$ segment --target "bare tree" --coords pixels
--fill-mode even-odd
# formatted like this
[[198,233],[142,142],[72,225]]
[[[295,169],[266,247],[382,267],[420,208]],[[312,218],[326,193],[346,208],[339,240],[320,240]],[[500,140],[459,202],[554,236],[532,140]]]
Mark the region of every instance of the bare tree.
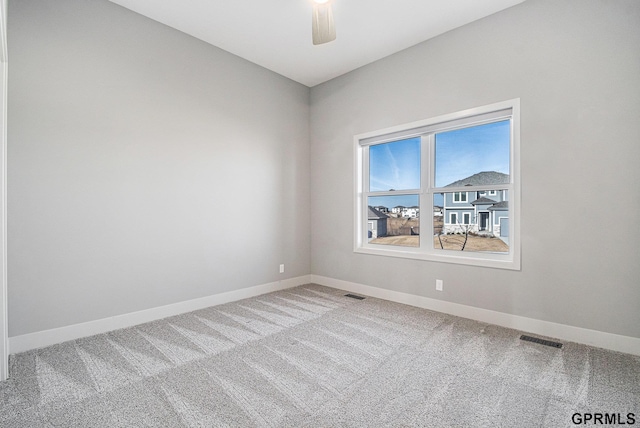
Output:
[[471,224],[463,225],[461,225],[458,221],[458,226],[460,226],[462,228],[465,238],[461,248],[461,251],[464,251],[465,248],[468,240],[469,233],[471,230]]
[[[472,223],[466,224],[462,224],[456,220],[457,226],[462,230],[464,237],[464,242],[462,242],[460,251],[464,251],[468,240],[469,233],[472,231],[473,225]],[[442,250],[444,247],[442,237],[444,233],[444,226],[441,231],[437,236]],[[445,243],[447,240],[445,237]]]

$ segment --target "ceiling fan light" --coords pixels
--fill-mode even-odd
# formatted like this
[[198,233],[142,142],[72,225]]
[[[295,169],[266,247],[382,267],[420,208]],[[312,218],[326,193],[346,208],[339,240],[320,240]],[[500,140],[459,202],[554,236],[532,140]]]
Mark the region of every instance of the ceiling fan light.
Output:
[[332,10],[330,3],[318,4],[318,0],[314,0],[312,19],[312,32],[313,44],[317,45],[330,42],[336,39],[336,33]]

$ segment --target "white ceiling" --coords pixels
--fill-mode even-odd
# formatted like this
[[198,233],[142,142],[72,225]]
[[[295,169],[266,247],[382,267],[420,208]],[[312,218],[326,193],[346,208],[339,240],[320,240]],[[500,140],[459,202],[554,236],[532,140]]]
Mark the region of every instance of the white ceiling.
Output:
[[311,22],[312,0],[111,0],[111,1],[209,43],[310,87],[321,83],[450,30],[517,4],[525,0],[332,0],[338,39],[330,43],[314,46],[311,39]]

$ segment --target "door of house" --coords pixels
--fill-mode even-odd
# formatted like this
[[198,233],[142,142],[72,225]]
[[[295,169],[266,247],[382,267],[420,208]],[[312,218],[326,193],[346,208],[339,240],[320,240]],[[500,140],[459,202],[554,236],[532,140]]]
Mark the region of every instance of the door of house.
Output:
[[480,215],[479,230],[487,230],[488,226],[489,213],[487,212],[481,212]]

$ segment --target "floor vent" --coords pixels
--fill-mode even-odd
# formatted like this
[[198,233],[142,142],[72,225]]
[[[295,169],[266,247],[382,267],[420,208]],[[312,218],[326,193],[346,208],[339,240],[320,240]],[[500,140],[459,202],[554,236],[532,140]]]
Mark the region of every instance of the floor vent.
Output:
[[366,298],[364,297],[352,294],[346,294],[345,297],[347,297],[359,300],[363,300]]
[[525,335],[523,335],[519,338],[522,340],[540,344],[543,345],[552,347],[557,348],[562,348],[563,345],[561,343],[542,339],[529,336]]

